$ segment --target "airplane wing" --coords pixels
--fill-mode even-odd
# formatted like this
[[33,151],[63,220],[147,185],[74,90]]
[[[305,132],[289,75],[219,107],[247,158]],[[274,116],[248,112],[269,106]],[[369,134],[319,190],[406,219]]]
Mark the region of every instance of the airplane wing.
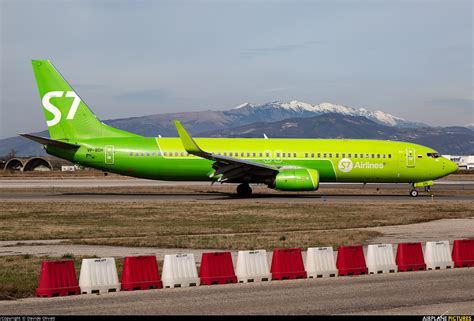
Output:
[[80,145],[75,144],[56,140],[48,138],[37,136],[30,134],[19,134],[19,135],[44,145],[56,146],[65,149],[76,149],[80,147]]
[[260,176],[258,177],[272,176],[276,175],[280,170],[275,166],[260,163],[244,159],[229,157],[203,151],[194,140],[187,132],[179,121],[174,121],[179,135],[185,149],[188,153],[207,159],[214,161],[213,166],[212,166],[216,171],[210,176],[211,178],[216,177],[218,182],[232,181],[237,181],[247,176]]

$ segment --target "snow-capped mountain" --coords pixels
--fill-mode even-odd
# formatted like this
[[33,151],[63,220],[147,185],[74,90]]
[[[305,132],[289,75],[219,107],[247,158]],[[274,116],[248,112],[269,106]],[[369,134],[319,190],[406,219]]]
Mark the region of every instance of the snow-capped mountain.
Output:
[[[250,114],[263,114],[276,116],[275,114],[279,112],[287,114],[291,117],[305,117],[331,113],[353,116],[360,116],[374,121],[380,124],[396,127],[412,128],[424,127],[428,125],[422,123],[409,121],[399,117],[378,110],[373,112],[363,108],[356,109],[342,105],[329,103],[325,102],[320,104],[311,104],[294,100],[293,101],[287,102],[274,101],[269,103],[259,104],[244,103],[234,108],[233,110],[246,111]],[[271,121],[277,120],[272,117]]]

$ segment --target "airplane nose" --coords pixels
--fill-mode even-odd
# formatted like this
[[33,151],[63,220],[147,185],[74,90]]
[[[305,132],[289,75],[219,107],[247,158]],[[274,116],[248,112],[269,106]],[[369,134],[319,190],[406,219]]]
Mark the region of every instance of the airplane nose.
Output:
[[455,162],[448,160],[446,162],[445,169],[448,175],[458,170],[458,166]]

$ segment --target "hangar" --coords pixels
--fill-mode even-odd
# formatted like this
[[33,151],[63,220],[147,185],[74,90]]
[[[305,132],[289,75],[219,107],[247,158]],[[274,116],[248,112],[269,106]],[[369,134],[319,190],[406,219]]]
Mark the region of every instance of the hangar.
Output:
[[66,161],[57,158],[51,157],[46,157],[37,156],[33,157],[25,158],[19,157],[15,157],[7,160],[4,166],[4,171],[45,171],[60,170],[62,165],[70,165],[70,163]]

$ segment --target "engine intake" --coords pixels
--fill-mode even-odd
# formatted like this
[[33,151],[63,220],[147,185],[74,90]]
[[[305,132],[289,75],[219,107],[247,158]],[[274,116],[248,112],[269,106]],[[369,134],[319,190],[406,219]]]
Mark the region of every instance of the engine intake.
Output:
[[286,191],[316,191],[319,187],[319,172],[313,169],[299,168],[294,169],[286,169],[282,170],[276,175],[273,183],[271,187],[277,190]]

